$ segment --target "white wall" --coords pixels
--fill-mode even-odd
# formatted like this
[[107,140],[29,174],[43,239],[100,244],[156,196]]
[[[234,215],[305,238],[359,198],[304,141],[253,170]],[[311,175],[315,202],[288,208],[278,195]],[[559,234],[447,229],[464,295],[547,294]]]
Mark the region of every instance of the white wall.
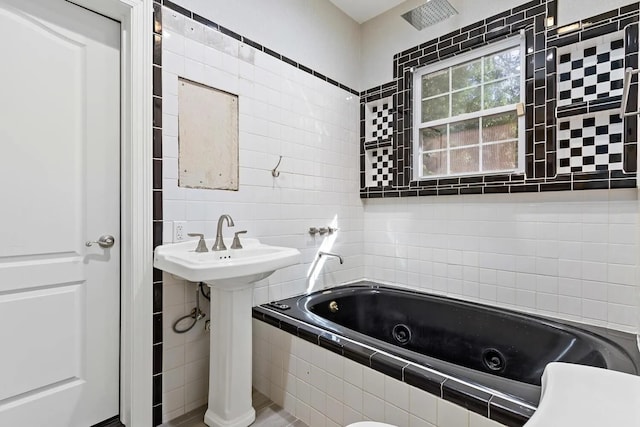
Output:
[[609,0],[605,1],[597,0],[558,0],[558,26],[562,26],[587,18],[627,5],[634,3],[634,1],[626,0]]
[[637,330],[638,262],[638,210],[637,189],[607,191],[586,191],[512,195],[450,196],[367,201],[365,207],[365,273],[368,278],[474,301],[557,317],[632,332]]
[[[228,238],[235,231],[248,229],[247,237],[256,237],[265,243],[298,248],[302,252],[301,264],[275,272],[271,277],[255,284],[254,303],[258,304],[302,293],[307,289],[308,270],[321,245],[342,255],[345,261],[343,266],[333,259],[327,260],[314,289],[360,278],[364,275],[362,252],[363,228],[362,202],[359,197],[359,98],[276,59],[164,8],[163,15],[163,195],[164,243],[172,241],[172,221],[187,221],[187,232],[203,233],[210,238],[215,237],[217,218],[227,212],[234,219],[235,227],[222,230]],[[178,187],[178,103],[177,99],[178,75],[192,80],[239,95],[240,191],[197,190]],[[163,305],[164,332],[163,337],[163,421],[169,420],[206,403],[209,343],[201,321],[189,334],[177,335],[170,329],[174,320],[190,312],[194,305],[194,285],[165,275]],[[331,237],[310,237],[306,230],[331,224],[341,229]],[[283,155],[280,178],[273,178],[270,172]],[[203,311],[210,315],[207,303]]]
[[358,24],[327,0],[236,0],[232,1],[220,0],[175,0],[176,3],[257,42],[352,88],[359,90],[359,67],[360,29]]

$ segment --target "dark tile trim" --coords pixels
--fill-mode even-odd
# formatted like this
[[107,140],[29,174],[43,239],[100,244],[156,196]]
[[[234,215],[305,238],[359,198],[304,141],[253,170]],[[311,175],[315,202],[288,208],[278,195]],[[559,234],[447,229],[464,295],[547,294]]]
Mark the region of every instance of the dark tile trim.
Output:
[[264,306],[255,306],[252,311],[252,317],[335,353],[342,355],[346,358],[413,386],[484,416],[510,426],[521,427],[533,414],[534,409],[492,394],[451,377],[444,376],[429,368],[413,364],[398,357],[393,357],[368,348],[329,332],[288,317],[284,314]]
[[153,375],[162,373],[163,363],[163,343],[153,344]]
[[216,23],[210,20],[199,15],[194,13],[193,15],[193,19],[197,22],[198,22],[206,26],[216,30],[220,30],[220,26]]
[[447,379],[442,385],[442,396],[444,399],[484,416],[489,418],[489,402],[492,397],[490,393],[485,392],[453,380]]
[[442,385],[446,379],[445,377],[426,370],[421,367],[410,364],[404,368],[403,373],[404,382],[408,384],[440,397],[442,397]]
[[489,403],[489,418],[510,427],[520,427],[524,425],[533,414],[534,410],[504,399],[498,396],[493,396]]
[[187,17],[191,19],[193,18],[193,15],[191,11],[168,0],[163,0],[162,4],[166,7]]
[[153,376],[152,394],[153,402],[154,405],[162,402],[162,374],[158,374]]
[[372,350],[354,343],[350,342],[345,342],[343,349],[343,355],[347,358],[361,364],[366,366],[370,366],[370,362],[371,358],[375,352]]
[[344,352],[344,346],[339,338],[331,334],[319,335],[319,346],[342,356]]
[[380,353],[376,353],[371,356],[370,361],[370,367],[375,370],[381,372],[386,375],[394,378],[398,380],[403,380],[403,369],[409,364],[406,362],[401,362],[394,358],[385,355]]
[[159,405],[154,405],[152,408],[152,425],[154,426],[158,426],[163,423],[162,422],[162,404],[157,404]]
[[276,318],[265,313],[262,320],[267,323],[273,326],[280,328],[280,323],[279,319]]
[[[152,243],[154,249],[162,243],[163,235],[163,203],[162,180],[162,33],[162,8],[159,4],[153,3],[153,31],[151,35],[153,50],[153,63],[152,67],[153,83],[152,91],[153,115],[152,131],[153,135],[152,166],[153,185],[152,230]],[[152,332],[153,336],[152,361],[152,426],[159,426],[162,422],[162,382],[163,360],[163,280],[162,271],[153,268],[153,301]],[[167,1],[168,7],[177,6]]]
[[[298,327],[298,337],[314,344],[320,345],[319,344],[319,339],[317,334],[309,330],[304,328]],[[265,322],[267,316],[265,315]],[[271,326],[277,326],[275,325],[271,324],[273,325]]]

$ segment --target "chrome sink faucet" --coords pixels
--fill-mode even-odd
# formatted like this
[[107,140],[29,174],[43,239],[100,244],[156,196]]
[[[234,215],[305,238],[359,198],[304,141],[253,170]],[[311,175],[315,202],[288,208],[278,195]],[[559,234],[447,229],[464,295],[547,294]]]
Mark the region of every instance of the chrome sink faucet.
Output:
[[212,248],[213,251],[222,251],[227,249],[224,243],[223,239],[222,230],[222,226],[225,219],[229,228],[235,225],[231,217],[227,214],[222,214],[219,218],[217,225],[216,239]]

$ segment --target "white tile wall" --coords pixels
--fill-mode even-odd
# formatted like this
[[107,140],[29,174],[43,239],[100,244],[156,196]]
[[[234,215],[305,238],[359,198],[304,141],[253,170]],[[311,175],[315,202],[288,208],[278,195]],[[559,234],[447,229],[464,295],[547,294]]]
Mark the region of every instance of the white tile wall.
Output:
[[[301,264],[279,271],[257,284],[253,303],[258,304],[302,293],[308,288],[308,270],[319,248],[335,251],[344,257],[344,266],[329,259],[315,283],[315,289],[364,277],[362,249],[363,231],[362,203],[359,198],[359,98],[254,49],[163,7],[163,196],[164,242],[172,242],[172,221],[186,221],[186,232],[204,232],[209,239],[214,237],[218,217],[225,212],[232,216],[237,226],[223,231],[228,238],[236,230],[248,230],[247,237],[256,237],[265,243],[298,248],[302,252]],[[177,93],[179,76],[239,95],[240,173],[240,188],[238,192],[190,189],[178,187],[178,113]],[[202,321],[189,333],[180,336],[171,330],[172,322],[193,309],[195,286],[165,275],[163,306],[164,313],[163,422],[206,403],[208,370],[208,338]],[[308,236],[307,228],[330,225],[341,229],[330,238]],[[306,406],[308,415],[316,417],[327,404],[315,391],[314,406]],[[282,154],[280,178],[272,178],[271,171]],[[209,307],[206,303],[204,310],[209,317]]]
[[260,321],[253,319],[253,339],[254,353],[253,366],[254,387],[311,427],[327,427],[368,420],[390,423],[399,427],[501,427],[499,423],[478,415],[426,392],[394,379],[294,336]]
[[638,255],[638,210],[637,189],[625,190],[565,192],[502,196],[495,195],[394,199],[370,199],[365,202],[365,276],[371,279],[460,298],[632,332],[638,329],[638,298],[640,290],[637,279]]

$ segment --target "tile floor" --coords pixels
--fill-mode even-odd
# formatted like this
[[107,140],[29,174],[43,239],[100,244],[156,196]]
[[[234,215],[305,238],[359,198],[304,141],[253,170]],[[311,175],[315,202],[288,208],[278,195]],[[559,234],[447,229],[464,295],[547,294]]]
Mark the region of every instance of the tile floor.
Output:
[[[308,427],[305,423],[291,415],[282,408],[271,401],[264,395],[254,390],[253,393],[253,406],[256,411],[256,419],[251,427]],[[202,407],[185,414],[178,418],[167,423],[162,424],[160,427],[207,427],[203,420],[206,406]]]

